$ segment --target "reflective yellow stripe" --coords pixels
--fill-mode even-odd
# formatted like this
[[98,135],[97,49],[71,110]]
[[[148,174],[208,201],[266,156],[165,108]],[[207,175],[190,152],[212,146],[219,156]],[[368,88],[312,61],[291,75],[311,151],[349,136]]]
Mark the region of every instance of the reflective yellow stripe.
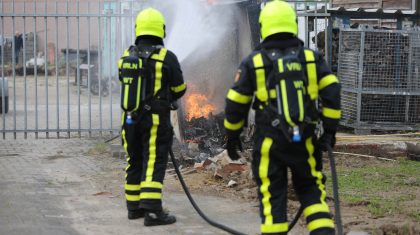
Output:
[[303,97],[302,90],[298,90],[297,93],[298,97],[299,113],[299,121],[302,122],[303,122],[304,116],[304,110]]
[[276,90],[274,89],[270,89],[269,92],[269,97],[273,99],[277,97]]
[[139,79],[137,89],[136,105],[134,109],[135,110],[137,110],[140,104],[141,92],[141,82],[142,78],[140,76]]
[[266,88],[265,79],[265,72],[263,66],[264,66],[262,56],[261,54],[258,54],[253,57],[253,62],[255,70],[256,76],[257,93],[256,95],[259,100],[263,102],[267,102],[268,100],[268,93]]
[[154,181],[150,182],[141,182],[141,183],[140,187],[143,188],[153,188],[162,189],[163,187],[162,183]]
[[118,68],[121,69],[122,67],[123,61],[125,57],[129,56],[129,53],[128,48],[126,51],[125,49],[122,56],[118,61]]
[[154,91],[154,95],[158,94],[157,93],[161,88],[162,71],[163,63],[158,61],[156,61],[155,76],[155,82]]
[[305,53],[305,57],[307,64],[308,85],[308,92],[311,99],[312,100],[313,100],[317,99],[318,95],[317,78],[316,64],[315,63],[314,52],[306,49],[304,52]]
[[147,192],[149,193],[141,193],[139,198],[142,199],[160,199],[162,198],[162,194],[161,193],[157,193],[155,192],[151,193]]
[[341,110],[331,109],[332,108],[323,107],[322,112],[323,116],[328,118],[335,119],[340,119],[341,117]]
[[129,50],[127,49],[123,51],[123,54],[121,58],[119,59],[118,64],[118,68],[121,69],[122,67],[123,60],[124,58],[129,56]]
[[281,87],[281,91],[283,107],[284,115],[286,120],[291,126],[295,126],[295,123],[291,120],[288,103],[286,87],[286,82],[283,78],[280,83]]
[[157,131],[159,123],[159,115],[157,114],[152,114],[152,126],[150,134],[149,147],[149,157],[147,165],[146,176],[145,182],[152,182],[155,162],[156,160],[156,147]]
[[247,104],[251,102],[252,98],[252,96],[243,95],[240,93],[232,89],[231,88],[228,92],[227,97],[228,99],[237,103],[243,104]]
[[124,89],[125,93],[124,91],[124,97],[123,106],[125,110],[127,110],[128,102],[129,88],[129,84],[125,84],[124,87],[125,87]]
[[[136,106],[134,110],[137,110],[140,104],[141,92],[142,77],[140,75],[138,78],[137,89]],[[142,62],[140,58],[139,61],[139,67],[142,68]]]
[[155,54],[151,56],[151,58],[157,60],[156,62],[155,69],[155,82],[154,91],[154,95],[158,94],[157,93],[161,88],[162,70],[164,58],[165,58],[167,51],[165,48],[161,48],[159,54]]
[[328,75],[322,78],[319,82],[318,86],[319,90],[321,90],[326,87],[334,83],[339,83],[339,82],[336,76],[332,74],[331,74],[329,75]]
[[264,225],[273,225],[272,206],[270,202],[271,194],[269,190],[269,187],[271,183],[269,177],[268,179],[269,162],[270,164],[269,152],[272,145],[273,141],[270,137],[265,137],[262,144],[261,151],[261,157],[259,167],[259,177],[262,182],[262,184],[260,187],[260,191],[262,195],[263,214],[265,218],[263,226]]
[[122,68],[123,58],[121,58],[120,60],[119,58],[118,64],[118,68],[121,69]]
[[325,204],[317,203],[319,204],[314,204],[309,206],[304,209],[303,213],[305,217],[307,217],[311,215],[316,213],[323,212],[329,213],[329,207]]
[[321,193],[320,200],[320,204],[325,205],[328,209],[328,207],[325,201],[326,194],[325,190],[325,186],[322,182],[322,174],[321,172],[316,170],[316,161],[313,155],[314,153],[314,147],[312,141],[312,137],[310,137],[306,139],[305,145],[309,156],[308,161],[310,167],[311,173],[312,176],[316,178],[316,183]]
[[167,49],[165,48],[161,48],[158,54],[156,54],[156,53],[151,56],[151,58],[155,60],[164,61],[165,55],[166,57]]
[[133,195],[125,194],[126,200],[129,201],[139,201],[140,199],[140,195]]
[[131,184],[125,184],[125,190],[132,191],[139,191],[140,189],[140,185],[138,184],[135,185]]
[[[125,124],[124,123],[124,119],[125,113],[123,110],[121,117],[121,125]],[[124,130],[123,129],[123,131],[124,131]]]
[[187,85],[185,84],[187,83],[184,83],[178,86],[172,87],[170,88],[171,90],[172,91],[176,93],[177,93],[181,92],[185,90]]
[[278,62],[279,72],[282,73],[284,72],[283,61],[283,59],[281,58],[277,60],[279,61]]
[[243,127],[244,123],[244,120],[241,121],[237,123],[230,123],[226,118],[224,121],[224,125],[226,129],[234,131],[239,130]]
[[307,227],[310,232],[320,228],[334,228],[334,221],[332,219],[328,219],[324,218],[323,219],[319,219],[312,221],[309,223],[308,223]]
[[[123,128],[121,134],[123,141],[123,147],[126,153],[126,160],[128,164],[125,169],[126,173],[130,166],[131,166],[129,162],[130,160],[131,159],[127,149],[128,144],[127,143],[126,137],[126,133],[124,129]],[[124,113],[123,111],[122,118],[122,122],[124,122],[125,111]],[[127,178],[127,174],[126,174],[126,178]]]
[[123,56],[124,57],[130,56],[129,55],[129,51],[127,48],[125,51],[124,49]]
[[261,225],[261,232],[264,233],[278,233],[287,232],[288,230],[288,223],[286,222],[282,223],[277,223],[270,225],[264,225],[266,224]]

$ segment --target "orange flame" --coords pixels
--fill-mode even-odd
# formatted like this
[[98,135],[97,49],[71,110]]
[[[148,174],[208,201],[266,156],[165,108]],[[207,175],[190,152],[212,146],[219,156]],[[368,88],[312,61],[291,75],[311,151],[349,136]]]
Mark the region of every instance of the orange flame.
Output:
[[186,97],[184,101],[186,113],[186,119],[189,121],[193,118],[205,117],[206,118],[208,117],[210,113],[214,112],[216,110],[216,106],[210,103],[210,102],[207,97],[203,94],[199,93],[195,91],[192,91],[188,93],[190,94],[186,94]]

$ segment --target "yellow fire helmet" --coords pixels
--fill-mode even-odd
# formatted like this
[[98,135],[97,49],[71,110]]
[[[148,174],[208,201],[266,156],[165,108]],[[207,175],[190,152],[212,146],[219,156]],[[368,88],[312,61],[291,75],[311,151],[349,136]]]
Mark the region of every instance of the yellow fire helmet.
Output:
[[261,29],[261,38],[264,39],[269,36],[278,33],[291,33],[296,36],[298,32],[298,29],[296,13],[290,4],[284,1],[280,0],[274,0],[267,3],[260,12],[259,21]]
[[148,8],[143,10],[137,15],[136,20],[136,24],[135,29],[136,37],[144,35],[149,35],[156,36],[163,39],[165,36],[165,20],[161,12],[153,8]]

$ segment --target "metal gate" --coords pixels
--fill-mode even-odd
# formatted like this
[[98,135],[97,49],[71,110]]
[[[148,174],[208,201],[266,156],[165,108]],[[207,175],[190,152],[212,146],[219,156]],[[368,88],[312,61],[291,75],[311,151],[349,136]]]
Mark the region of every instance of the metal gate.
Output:
[[[1,55],[1,76],[10,85],[1,87],[0,129],[4,139],[7,133],[13,133],[13,137],[33,135],[37,138],[41,134],[47,138],[79,136],[86,134],[109,132],[118,132],[120,127],[119,86],[116,64],[123,48],[127,48],[133,37],[133,9],[137,7],[133,2],[69,1],[64,2],[40,1],[22,2],[2,1],[1,6]],[[20,44],[16,31],[22,35],[22,50],[14,48]],[[126,26],[122,32],[122,25]]]
[[[33,136],[37,138],[57,138],[108,133],[116,134],[120,131],[121,113],[119,104],[120,94],[116,63],[123,50],[134,42],[134,20],[138,11],[148,5],[165,9],[170,18],[174,9],[173,2],[145,0],[141,1],[80,1],[76,0],[60,1],[39,1],[17,2],[10,0],[3,0],[0,4],[0,28],[1,68],[0,105],[0,130],[2,137],[11,136],[15,138]],[[318,32],[324,30],[329,22],[326,7],[329,1],[290,1],[298,11],[300,32],[300,36],[307,46],[314,48],[319,45],[321,40],[327,44],[327,37],[319,37]],[[251,8],[257,14],[261,1],[231,0],[205,1],[196,0],[201,4],[240,5],[239,9],[247,9],[249,24],[254,23]],[[231,69],[233,72],[245,54],[249,53],[251,47],[232,45],[237,52],[231,53],[233,64]],[[16,51],[14,47],[20,44],[18,37],[14,37],[16,30],[22,34],[22,48]],[[188,0],[176,0],[177,4],[184,6],[194,1]],[[245,33],[237,31],[239,40],[243,41]],[[251,39],[252,32],[258,32],[251,27],[247,41]],[[191,58],[189,54],[179,56]],[[227,77],[234,77],[228,71]],[[232,35],[232,30],[228,30],[228,35]],[[201,19],[205,23],[209,20]]]

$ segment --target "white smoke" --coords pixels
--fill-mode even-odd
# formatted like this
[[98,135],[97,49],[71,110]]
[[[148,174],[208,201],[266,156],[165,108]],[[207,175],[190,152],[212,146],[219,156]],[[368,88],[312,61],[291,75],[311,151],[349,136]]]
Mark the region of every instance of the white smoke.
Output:
[[[181,64],[182,69],[184,73],[184,77],[189,84],[197,86],[213,103],[217,105],[218,111],[222,110],[227,89],[232,85],[235,71],[241,58],[236,57],[241,56],[238,50],[238,43],[250,43],[250,38],[240,38],[238,29],[243,16],[236,4],[210,4],[205,0],[177,0],[171,1],[153,0],[141,5],[142,9],[150,6],[162,11],[165,17],[166,25],[166,30],[165,47],[174,52]],[[219,0],[213,2],[226,3],[226,1]]]
[[192,54],[200,54],[204,55],[218,49],[218,46],[226,36],[232,29],[233,24],[237,10],[234,4],[226,5],[212,5],[202,0],[181,0],[169,1],[155,0],[147,3],[143,7],[152,6],[162,11],[165,17],[166,23],[166,31],[165,46],[174,52],[178,57],[179,61],[183,61]]

